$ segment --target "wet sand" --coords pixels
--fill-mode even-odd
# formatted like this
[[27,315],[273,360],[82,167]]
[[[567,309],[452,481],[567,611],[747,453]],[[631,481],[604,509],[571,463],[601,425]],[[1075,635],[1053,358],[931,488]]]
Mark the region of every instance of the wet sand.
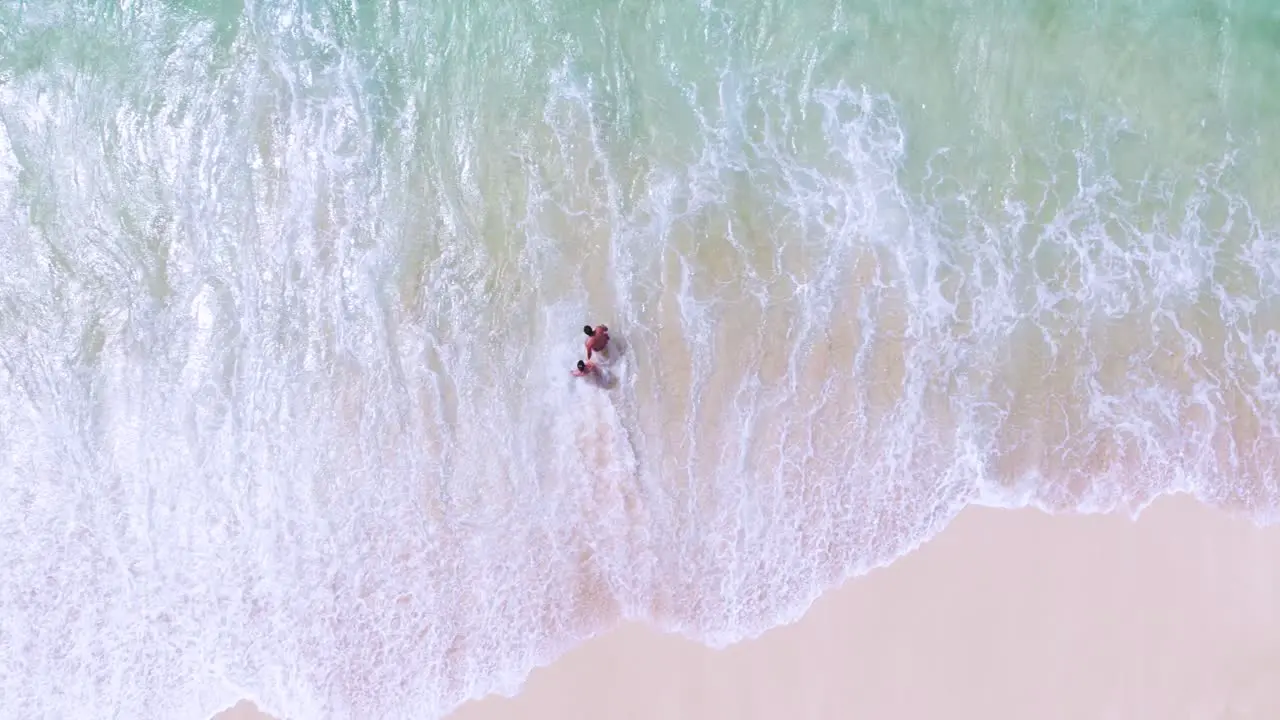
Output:
[[[548,667],[536,670],[515,698],[492,697],[463,706],[451,720],[511,720],[528,718],[741,719],[791,716],[816,719],[857,717],[1013,719],[1268,719],[1280,714],[1280,528],[1258,529],[1252,523],[1184,498],[1160,499],[1135,522],[1125,516],[1052,516],[1033,510],[968,509],[937,538],[906,557],[823,596],[801,621],[720,651],[634,624],[586,643]],[[248,720],[261,716],[244,705],[218,720]]]

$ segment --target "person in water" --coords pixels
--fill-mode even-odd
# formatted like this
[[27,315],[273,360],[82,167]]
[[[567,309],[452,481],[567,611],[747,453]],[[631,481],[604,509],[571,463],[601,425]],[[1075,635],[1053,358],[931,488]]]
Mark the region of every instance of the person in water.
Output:
[[594,373],[597,371],[597,367],[594,363],[578,360],[576,365],[576,369],[572,371],[572,375],[580,377]]
[[594,329],[590,326],[584,326],[584,332],[588,337],[585,342],[586,354],[587,361],[591,359],[593,352],[604,353],[609,340],[608,328],[604,325],[598,325]]

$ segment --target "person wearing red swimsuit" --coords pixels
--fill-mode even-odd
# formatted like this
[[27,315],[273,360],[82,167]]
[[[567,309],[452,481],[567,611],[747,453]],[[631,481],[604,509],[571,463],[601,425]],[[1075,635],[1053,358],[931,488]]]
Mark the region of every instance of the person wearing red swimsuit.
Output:
[[590,326],[584,326],[584,332],[588,337],[585,342],[586,354],[587,361],[591,359],[593,352],[600,353],[604,352],[609,340],[608,328],[604,325],[598,325],[594,329]]

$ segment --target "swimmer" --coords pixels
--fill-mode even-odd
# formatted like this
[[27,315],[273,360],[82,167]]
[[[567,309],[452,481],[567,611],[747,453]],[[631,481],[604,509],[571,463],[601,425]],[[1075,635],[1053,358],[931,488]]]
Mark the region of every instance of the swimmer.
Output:
[[593,329],[589,326],[584,326],[584,333],[589,337],[585,342],[587,360],[591,359],[593,352],[604,353],[609,340],[608,328],[602,324]]
[[597,366],[593,363],[579,360],[576,365],[576,369],[571,372],[572,375],[579,377],[585,376],[597,372]]

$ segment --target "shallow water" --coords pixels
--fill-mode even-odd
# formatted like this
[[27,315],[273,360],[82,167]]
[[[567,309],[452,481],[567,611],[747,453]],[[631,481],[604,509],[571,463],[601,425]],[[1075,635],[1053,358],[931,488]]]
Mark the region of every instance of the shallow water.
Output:
[[[628,617],[720,645],[797,618],[824,589],[911,550],[970,503],[1091,511],[1138,510],[1160,493],[1187,492],[1271,523],[1280,507],[1280,94],[1280,12],[1268,2],[1128,2],[1097,10],[1064,2],[758,3],[294,3],[243,1],[0,4],[0,533],[4,550],[0,689],[11,712],[30,717],[202,717],[246,693],[282,715],[344,717],[438,716],[470,696],[516,685],[531,666]],[[615,337],[600,384],[570,378],[585,323],[607,322]]]

